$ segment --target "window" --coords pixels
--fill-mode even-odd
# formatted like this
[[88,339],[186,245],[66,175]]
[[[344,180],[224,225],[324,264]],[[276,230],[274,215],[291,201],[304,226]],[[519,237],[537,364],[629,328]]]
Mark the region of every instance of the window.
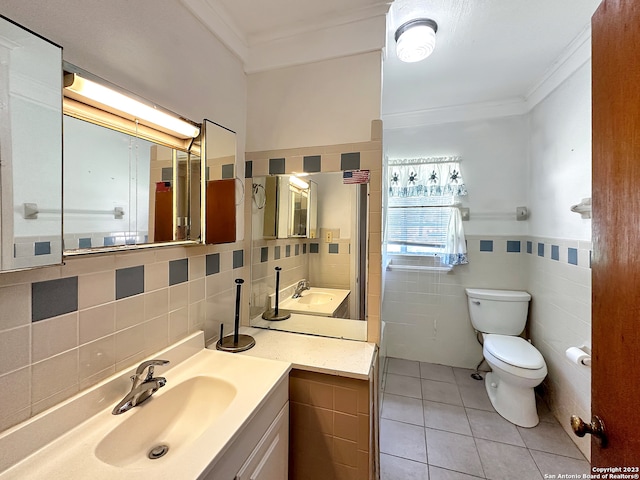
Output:
[[394,160],[388,161],[387,174],[388,187],[387,194],[385,240],[387,253],[413,255],[445,255],[450,253],[451,227],[456,198],[467,193],[460,171],[458,156],[442,158]]

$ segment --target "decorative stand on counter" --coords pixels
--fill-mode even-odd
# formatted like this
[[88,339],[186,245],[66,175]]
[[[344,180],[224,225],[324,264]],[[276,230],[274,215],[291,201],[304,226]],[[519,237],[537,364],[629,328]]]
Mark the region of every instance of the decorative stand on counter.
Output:
[[273,309],[270,308],[262,314],[262,318],[266,320],[277,321],[285,320],[291,317],[291,313],[287,310],[279,309],[279,293],[280,275],[281,267],[275,267],[276,274],[275,293],[275,304]]
[[244,279],[236,279],[235,282],[237,284],[236,293],[235,315],[234,334],[229,336],[223,337],[224,325],[220,324],[220,338],[216,345],[216,349],[219,350],[233,353],[245,351],[255,346],[255,339],[249,335],[239,334],[240,306],[241,290]]

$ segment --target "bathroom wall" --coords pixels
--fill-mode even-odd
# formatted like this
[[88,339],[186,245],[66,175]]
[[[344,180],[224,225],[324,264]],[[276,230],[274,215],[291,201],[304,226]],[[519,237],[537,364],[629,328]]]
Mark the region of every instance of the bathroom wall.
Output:
[[283,149],[309,146],[330,145],[369,141],[371,120],[380,118],[381,79],[382,57],[380,51],[368,53],[248,75],[247,151]]
[[[0,275],[0,431],[27,418],[97,382],[119,369],[134,365],[143,357],[196,329],[204,328],[208,340],[216,338],[222,321],[229,332],[233,322],[235,278],[241,277],[248,281],[248,249],[243,240],[231,244],[207,247],[166,247],[134,252],[66,258],[65,265]],[[87,3],[55,0],[28,2],[8,0],[2,2],[2,14],[62,45],[65,60],[196,121],[207,117],[238,132],[238,176],[244,177],[244,150],[246,106],[246,79],[242,63],[177,2],[161,0],[152,4],[120,0]],[[248,304],[248,290],[245,286],[243,306]],[[244,222],[239,217],[239,231],[244,232]],[[245,205],[241,202],[240,214],[245,214]],[[200,51],[208,52],[204,63]]]
[[[529,290],[533,297],[529,320],[529,326],[532,339],[545,358],[549,374],[543,385],[546,389],[546,398],[553,412],[566,430],[571,430],[567,420],[572,413],[591,419],[591,372],[589,368],[573,364],[566,359],[565,350],[571,346],[591,345],[591,272],[590,268],[591,222],[570,211],[569,207],[591,196],[591,63],[587,62],[531,112],[531,135],[529,185],[531,213],[529,224],[531,241],[545,243],[543,256],[536,255],[538,247],[534,247],[534,255],[528,256]],[[571,437],[589,458],[591,440],[578,438],[573,433]]]
[[524,261],[518,253],[524,251],[521,243],[507,251],[507,241],[521,242],[527,229],[527,222],[515,221],[515,207],[527,204],[526,192],[528,169],[528,120],[525,115],[499,118],[385,130],[384,141],[387,158],[403,158],[458,155],[462,157],[461,169],[469,195],[462,198],[463,204],[469,207],[471,220],[463,223],[467,240],[469,264],[455,267],[450,273],[386,271],[382,319],[386,324],[388,355],[417,360],[469,368],[475,367],[481,357],[481,348],[476,339],[468,317],[464,287],[505,288],[525,288],[526,276],[523,272]]

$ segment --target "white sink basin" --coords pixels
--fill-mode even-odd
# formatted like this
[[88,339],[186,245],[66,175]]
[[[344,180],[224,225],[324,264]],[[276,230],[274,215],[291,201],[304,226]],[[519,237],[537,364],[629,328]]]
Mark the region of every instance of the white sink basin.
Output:
[[320,292],[311,292],[305,295],[304,295],[297,299],[297,303],[305,305],[321,305],[329,303],[333,300],[334,295],[326,293]]
[[158,459],[151,459],[147,456],[151,450],[160,446],[168,447],[166,454],[167,458],[199,437],[216,418],[222,415],[236,396],[237,390],[233,385],[222,379],[205,376],[197,376],[174,386],[167,385],[167,391],[160,390],[142,405],[122,414],[122,422],[105,436],[96,448],[95,453],[100,460],[108,464],[119,467],[145,466]]

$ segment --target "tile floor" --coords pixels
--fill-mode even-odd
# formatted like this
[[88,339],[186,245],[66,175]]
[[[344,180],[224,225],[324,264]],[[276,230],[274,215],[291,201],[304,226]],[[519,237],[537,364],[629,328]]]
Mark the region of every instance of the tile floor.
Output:
[[537,407],[541,422],[532,429],[517,427],[504,419],[491,407],[483,382],[470,378],[471,370],[390,358],[386,368],[382,404],[382,418],[380,428],[381,480],[469,480],[480,478],[499,480],[542,480],[545,474],[556,475],[560,473],[583,474],[589,473],[590,465],[543,403]]

